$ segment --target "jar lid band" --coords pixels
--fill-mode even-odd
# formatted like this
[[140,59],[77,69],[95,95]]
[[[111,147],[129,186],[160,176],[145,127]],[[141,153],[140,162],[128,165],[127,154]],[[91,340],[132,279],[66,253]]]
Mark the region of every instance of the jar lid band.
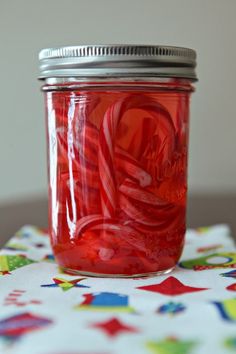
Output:
[[196,63],[196,52],[188,48],[169,46],[135,45],[82,45],[80,46],[70,46],[44,49],[39,52],[39,68],[40,72],[39,79],[43,79],[61,77],[116,77],[127,77],[134,76],[139,77],[143,76],[162,77],[171,77],[184,78],[196,81],[197,79],[195,71]]

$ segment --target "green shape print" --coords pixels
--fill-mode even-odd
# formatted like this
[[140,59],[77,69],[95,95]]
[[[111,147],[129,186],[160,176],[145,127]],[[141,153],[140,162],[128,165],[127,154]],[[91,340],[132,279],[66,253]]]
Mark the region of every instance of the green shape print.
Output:
[[207,269],[226,268],[235,268],[236,266],[236,253],[230,253],[218,252],[220,253],[215,253],[205,256],[188,260],[180,262],[179,265],[180,267],[188,269],[201,270]]
[[14,250],[19,251],[26,251],[28,250],[28,246],[27,248],[26,246],[19,243],[13,243],[9,242],[3,247],[6,249]]
[[152,341],[147,343],[147,347],[152,354],[189,354],[195,345],[195,341],[184,341],[176,339],[170,338],[166,338],[165,340],[159,341]]
[[34,263],[36,262],[28,258],[24,255],[1,255],[0,258],[0,272],[11,271],[12,271],[16,269],[30,264]]
[[226,348],[231,349],[235,351],[236,347],[236,337],[232,337],[225,339],[224,344]]

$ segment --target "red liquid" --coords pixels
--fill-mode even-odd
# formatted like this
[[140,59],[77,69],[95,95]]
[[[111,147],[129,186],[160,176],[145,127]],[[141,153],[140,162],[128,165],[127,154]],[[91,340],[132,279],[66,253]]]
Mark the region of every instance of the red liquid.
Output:
[[52,247],[59,265],[69,269],[97,274],[134,275],[163,271],[173,268],[180,257],[184,243],[187,179],[186,174],[187,166],[189,90],[176,91],[121,88],[117,89],[82,89],[78,91],[55,91],[46,93],[48,115],[49,179],[49,215]]

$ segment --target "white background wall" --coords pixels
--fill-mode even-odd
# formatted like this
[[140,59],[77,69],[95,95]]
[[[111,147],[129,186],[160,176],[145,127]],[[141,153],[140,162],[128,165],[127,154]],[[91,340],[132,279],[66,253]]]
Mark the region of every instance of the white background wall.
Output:
[[236,47],[235,43],[236,33],[236,0],[85,0],[2,0],[0,6],[0,75],[1,81],[0,90],[0,202],[46,194],[46,163],[43,98],[39,90],[40,83],[36,81],[38,64],[37,57],[39,49],[52,46],[94,43],[131,43],[179,45],[195,48],[198,53],[198,71],[199,80],[196,93],[192,96],[189,176],[190,192],[236,192],[236,184]]

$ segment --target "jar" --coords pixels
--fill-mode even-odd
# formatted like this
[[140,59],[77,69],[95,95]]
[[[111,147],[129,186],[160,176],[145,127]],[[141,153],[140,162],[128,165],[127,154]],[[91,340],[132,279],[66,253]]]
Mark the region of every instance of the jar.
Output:
[[45,98],[48,148],[49,226],[52,249],[59,266],[73,274],[110,277],[126,277],[147,276],[166,273],[173,269],[181,256],[186,228],[186,211],[189,99],[193,89],[192,82],[196,80],[195,68],[196,64],[196,52],[187,48],[163,46],[109,45],[93,45],[45,49],[40,52],[40,79],[44,80],[43,90]]

